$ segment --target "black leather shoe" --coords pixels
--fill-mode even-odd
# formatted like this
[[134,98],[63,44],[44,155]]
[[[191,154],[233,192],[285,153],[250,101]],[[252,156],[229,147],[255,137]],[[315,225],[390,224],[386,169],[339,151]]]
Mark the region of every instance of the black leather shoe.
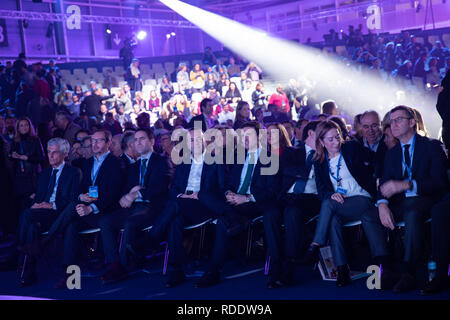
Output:
[[306,251],[305,255],[304,256],[300,261],[300,264],[305,265],[312,265],[317,262],[319,261],[320,246],[314,245],[311,244]]
[[168,288],[172,288],[179,285],[187,280],[186,279],[184,272],[181,270],[176,270],[174,271],[169,271],[168,277],[169,277],[165,284],[165,287]]
[[337,279],[336,283],[337,287],[343,287],[351,283],[350,272],[348,265],[344,265],[342,266],[338,266],[337,269]]
[[294,283],[295,277],[296,266],[294,261],[287,261],[285,265],[285,268],[283,274],[281,278],[281,283],[282,281],[283,285],[291,285]]
[[267,284],[267,288],[269,289],[273,289],[280,288],[286,285],[281,281],[279,280],[269,280]]
[[108,269],[105,274],[101,276],[102,284],[107,284],[119,281],[125,278],[127,274],[127,271],[122,266],[120,263],[112,263],[108,268]]
[[393,271],[389,269],[383,269],[382,276],[381,274],[380,281],[380,285],[382,290],[392,290],[401,277]]
[[400,279],[394,287],[393,291],[396,293],[402,293],[409,292],[415,289],[416,287],[416,280],[414,276],[413,276],[409,273],[403,273]]
[[30,286],[36,283],[37,281],[37,274],[35,273],[31,273],[27,275],[26,275],[20,279],[19,286],[19,287],[23,288],[24,287]]
[[439,293],[448,289],[449,285],[449,281],[448,277],[442,278],[435,277],[431,282],[427,281],[427,282],[422,290],[420,291],[421,295],[430,295]]
[[195,285],[196,288],[204,288],[216,285],[217,284],[220,282],[220,273],[217,271],[209,271],[208,273],[207,271]]

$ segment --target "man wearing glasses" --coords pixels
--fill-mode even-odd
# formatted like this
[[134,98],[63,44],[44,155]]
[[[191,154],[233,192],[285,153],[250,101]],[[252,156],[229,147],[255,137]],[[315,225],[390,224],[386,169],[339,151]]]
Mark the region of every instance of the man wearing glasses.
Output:
[[[92,151],[94,156],[86,160],[83,173],[78,200],[67,206],[58,219],[52,226],[49,231],[48,237],[43,244],[45,244],[54,237],[57,232],[64,232],[64,255],[63,259],[64,275],[61,279],[55,286],[55,288],[65,288],[67,276],[65,272],[67,266],[75,264],[78,247],[79,230],[101,227],[106,221],[107,214],[117,209],[122,187],[122,163],[120,159],[111,154],[109,150],[111,143],[112,137],[110,132],[106,130],[99,130],[92,135],[91,140]],[[103,241],[104,246],[105,256],[114,256],[114,246],[108,246],[109,241]]]
[[[363,217],[379,235],[379,241],[370,245],[373,255],[380,258],[383,269],[381,284],[382,289],[392,289],[396,293],[412,291],[416,286],[416,267],[422,253],[423,235],[425,226],[424,222],[429,218],[431,208],[445,191],[447,183],[446,156],[439,141],[420,136],[417,132],[417,123],[412,109],[405,106],[397,106],[390,111],[390,121],[392,134],[401,142],[394,147],[387,151],[378,194],[377,208],[367,214]],[[396,223],[405,222],[404,253],[403,264],[400,277],[392,271],[391,263],[387,257],[387,250],[386,239],[383,226],[391,230],[395,229]]]

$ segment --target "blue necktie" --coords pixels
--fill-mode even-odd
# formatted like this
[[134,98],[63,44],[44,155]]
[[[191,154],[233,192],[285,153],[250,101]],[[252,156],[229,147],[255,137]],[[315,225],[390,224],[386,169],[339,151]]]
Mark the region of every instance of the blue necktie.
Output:
[[46,195],[44,199],[44,202],[49,202],[50,199],[54,189],[56,182],[56,174],[57,176],[58,169],[53,169],[48,188]]
[[312,159],[314,155],[315,151],[311,150],[308,154],[305,164],[306,178],[307,179],[303,179],[301,178],[297,179],[295,184],[294,187],[293,193],[296,194],[300,194],[304,192],[306,185],[312,166],[313,162]]

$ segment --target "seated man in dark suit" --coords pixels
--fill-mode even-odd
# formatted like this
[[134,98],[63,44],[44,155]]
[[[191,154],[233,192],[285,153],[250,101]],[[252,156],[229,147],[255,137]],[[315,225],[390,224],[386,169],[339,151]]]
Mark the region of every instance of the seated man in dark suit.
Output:
[[[59,232],[64,232],[64,252],[63,263],[64,267],[75,264],[78,247],[79,233],[83,228],[102,227],[102,223],[107,221],[106,216],[117,209],[122,187],[122,174],[123,170],[121,160],[110,153],[109,149],[112,137],[110,132],[106,130],[99,130],[92,135],[92,149],[94,156],[87,161],[83,171],[83,176],[79,191],[78,201],[73,202],[67,206],[49,230],[48,238],[44,241],[47,243]],[[105,255],[109,261],[113,261],[115,254],[114,247],[109,246],[110,242],[103,238]],[[65,288],[67,276],[64,269],[64,275],[61,280],[56,286],[58,288]]]
[[413,110],[405,106],[397,106],[390,111],[390,119],[392,134],[400,141],[398,145],[387,151],[382,176],[378,193],[377,209],[371,211],[364,219],[374,227],[378,229],[379,239],[376,245],[386,251],[386,239],[383,226],[392,230],[395,228],[395,222],[405,221],[405,235],[404,242],[405,250],[401,279],[397,278],[391,267],[389,262],[384,261],[381,282],[382,289],[392,289],[396,292],[405,292],[413,290],[416,285],[416,266],[422,253],[424,223],[429,214],[432,207],[445,191],[447,184],[446,157],[439,142],[417,134],[417,124]]
[[190,129],[194,128],[195,123],[201,121],[201,128],[203,132],[214,126],[214,121],[211,117],[211,116],[213,112],[212,100],[206,98],[201,101],[200,106],[201,114],[193,117],[189,122],[186,128]]
[[20,280],[20,286],[26,286],[32,284],[37,281],[36,264],[36,256],[34,253],[38,248],[40,234],[48,230],[52,224],[63,210],[72,202],[76,199],[81,176],[80,170],[70,166],[63,161],[67,157],[70,149],[69,141],[59,138],[54,138],[49,140],[47,149],[49,161],[51,168],[45,170],[39,175],[37,192],[34,198],[34,204],[22,213],[20,220],[18,239],[19,246],[28,254],[26,268],[23,273]]
[[216,235],[211,264],[203,276],[196,285],[198,287],[208,287],[217,284],[220,280],[220,270],[225,263],[228,241],[228,237],[233,235],[242,230],[245,225],[252,219],[262,215],[267,216],[280,214],[276,200],[276,194],[279,189],[279,173],[270,175],[263,173],[272,163],[263,164],[261,160],[261,155],[266,150],[262,150],[259,141],[261,126],[258,122],[250,121],[243,125],[242,130],[242,141],[240,141],[245,148],[245,162],[236,164],[232,167],[229,179],[226,183],[226,199],[232,210],[224,211],[223,215],[219,217],[216,226]]
[[388,149],[384,141],[384,136],[381,130],[381,123],[379,115],[376,111],[366,111],[361,115],[360,119],[362,135],[362,142],[365,147],[370,151],[371,158],[374,165],[376,178],[380,178],[382,173],[383,169],[384,160],[387,149]]
[[[306,239],[304,239],[304,224],[315,215],[319,213],[320,209],[321,203],[318,197],[313,164],[313,158],[315,151],[315,130],[319,121],[312,121],[305,126],[302,140],[297,148],[285,148],[283,154],[281,161],[281,189],[278,196],[280,203],[284,209],[283,215],[279,215],[277,211],[268,211],[264,218],[264,224],[269,253],[271,258],[270,263],[271,276],[268,285],[269,288],[274,288],[292,284],[295,276],[295,261],[297,257],[300,246]],[[282,241],[281,228],[283,223],[285,227],[285,238],[284,245]],[[283,269],[283,261],[285,265]]]
[[204,141],[202,131],[194,128],[189,131],[191,156],[190,154],[190,161],[181,163],[176,166],[175,177],[169,192],[169,200],[164,210],[159,217],[152,230],[153,237],[159,237],[168,229],[169,259],[169,276],[165,287],[173,287],[185,281],[185,275],[182,269],[182,265],[185,259],[185,255],[183,245],[183,228],[188,225],[193,225],[198,224],[208,219],[215,218],[222,214],[228,207],[225,200],[224,193],[224,188],[223,165],[209,164],[205,163],[204,155]]
[[[110,264],[109,271],[101,277],[104,284],[122,278],[126,273],[125,267],[131,267],[136,266],[137,238],[139,231],[153,224],[157,215],[164,209],[168,196],[168,188],[170,177],[169,164],[168,159],[160,155],[153,150],[155,139],[152,131],[148,128],[143,128],[138,130],[134,136],[135,142],[135,149],[140,156],[139,161],[131,164],[127,173],[125,187],[119,202],[121,207],[119,210],[107,215],[102,224],[102,236],[104,240],[108,242],[107,246],[114,249],[110,251],[114,254],[108,262]],[[117,244],[117,233],[122,226],[124,228],[119,260]]]
[[448,275],[448,271],[450,262],[450,236],[449,232],[450,228],[450,193],[447,193],[445,197],[433,207],[431,211],[432,221],[432,255],[436,264],[436,275],[432,280],[428,279],[425,286],[420,292],[424,295],[435,294],[450,288],[450,279]]

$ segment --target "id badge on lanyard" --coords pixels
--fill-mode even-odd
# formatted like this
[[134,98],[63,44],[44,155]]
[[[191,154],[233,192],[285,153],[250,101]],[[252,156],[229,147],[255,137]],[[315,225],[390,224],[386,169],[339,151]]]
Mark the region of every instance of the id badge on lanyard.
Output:
[[98,200],[98,186],[90,186],[89,189],[89,197],[94,201]]
[[342,178],[339,177],[340,166],[342,158],[342,154],[341,152],[338,160],[336,176],[333,175],[327,153],[325,153],[328,165],[330,175],[337,183],[337,187],[336,192],[342,194],[342,195],[346,195],[347,193],[347,189],[343,188],[342,185]]

